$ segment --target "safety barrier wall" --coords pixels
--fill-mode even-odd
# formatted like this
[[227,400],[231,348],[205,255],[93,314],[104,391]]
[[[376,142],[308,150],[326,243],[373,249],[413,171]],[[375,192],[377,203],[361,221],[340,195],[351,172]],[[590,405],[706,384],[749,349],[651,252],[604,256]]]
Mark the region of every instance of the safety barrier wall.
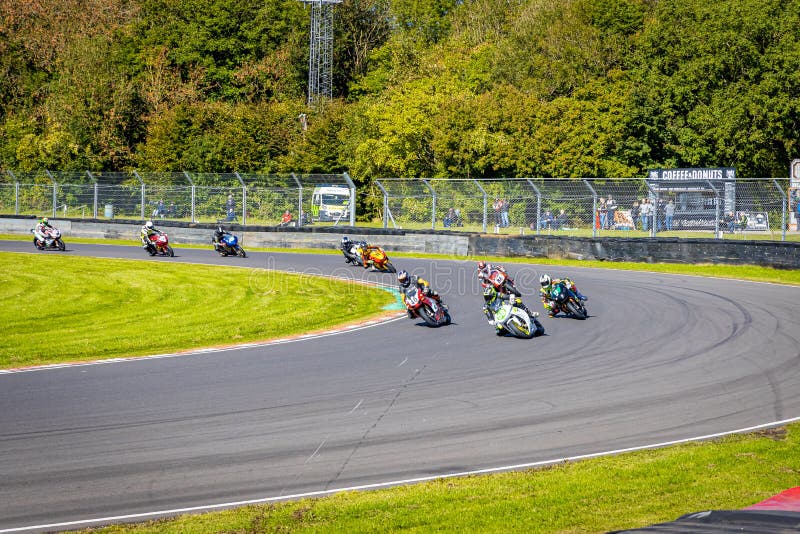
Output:
[[[556,236],[516,236],[344,227],[283,228],[233,225],[227,228],[241,237],[245,246],[257,247],[337,249],[342,235],[355,239],[363,239],[385,247],[390,254],[394,251],[467,256],[502,256],[538,258],[680,263],[748,264],[800,270],[800,242],[740,240],[735,241],[673,238],[591,238]],[[72,237],[131,240],[132,244],[137,242],[141,226],[139,221],[101,221],[54,219],[54,224],[61,229],[67,241]],[[215,225],[166,222],[158,226],[167,232],[174,244],[209,244]],[[0,233],[28,234],[37,221],[33,218],[0,216]]]

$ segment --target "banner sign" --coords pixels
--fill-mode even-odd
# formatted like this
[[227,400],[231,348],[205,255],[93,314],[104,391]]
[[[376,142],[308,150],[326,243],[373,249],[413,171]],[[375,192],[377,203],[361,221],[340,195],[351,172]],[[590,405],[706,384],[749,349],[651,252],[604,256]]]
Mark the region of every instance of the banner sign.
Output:
[[654,169],[648,170],[648,180],[653,181],[704,181],[708,180],[715,181],[727,181],[736,179],[736,173],[735,168],[726,167],[720,168],[694,168],[672,169]]

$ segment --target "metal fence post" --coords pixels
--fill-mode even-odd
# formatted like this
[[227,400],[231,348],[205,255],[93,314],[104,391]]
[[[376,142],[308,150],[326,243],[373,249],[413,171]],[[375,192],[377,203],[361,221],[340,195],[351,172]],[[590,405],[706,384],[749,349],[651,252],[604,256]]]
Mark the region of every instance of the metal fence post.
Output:
[[593,198],[593,207],[591,217],[592,235],[593,239],[597,237],[597,219],[596,221],[597,213],[597,199],[598,197],[596,192],[587,179],[584,178],[583,181],[592,194]]
[[347,172],[344,172],[343,175],[350,189],[350,211],[350,226],[355,228],[356,213],[356,186]]
[[541,193],[538,187],[533,183],[531,179],[525,179],[535,192],[537,196],[537,204],[535,221],[536,229],[536,235],[540,235],[540,226],[541,204]]
[[145,199],[146,201],[145,192],[145,184],[143,180],[139,175],[137,171],[134,170],[133,173],[140,182],[141,192],[141,220],[145,221]]
[[52,217],[54,218],[56,217],[57,203],[57,183],[55,179],[48,169],[44,171],[53,183],[52,198]]
[[187,180],[189,181],[191,190],[191,223],[197,222],[195,220],[195,216],[196,194],[195,185],[189,174],[184,169],[183,173]]
[[18,180],[11,170],[6,170],[10,177],[11,176],[15,183],[15,215],[19,215],[19,187],[20,185]]
[[435,231],[436,213],[436,196],[435,192],[426,179],[421,179],[424,184],[428,189],[431,194],[432,198],[432,202],[431,225],[431,229]]
[[87,170],[86,173],[88,177],[92,180],[93,184],[93,203],[92,218],[97,220],[98,216],[98,183],[89,170]]
[[781,196],[782,204],[782,236],[781,241],[786,241],[787,212],[787,198],[786,194],[780,186],[777,180],[773,179],[773,183]]
[[473,181],[482,193],[483,201],[482,226],[483,233],[487,233],[487,218],[488,200],[488,196],[485,190],[475,178]]
[[246,185],[241,177],[238,172],[234,172],[235,175],[239,181],[242,188],[242,225],[246,225],[247,201],[247,189]]
[[291,177],[295,180],[298,188],[298,212],[297,225],[300,226],[302,219],[302,194],[303,188],[301,183],[295,174],[296,173],[291,173]]
[[706,182],[714,193],[715,195],[715,239],[720,239],[721,235],[719,227],[720,217],[720,197],[719,192],[710,180]]
[[383,227],[384,229],[388,228],[388,216],[389,211],[388,202],[388,193],[379,180],[375,179],[375,183],[383,193]]

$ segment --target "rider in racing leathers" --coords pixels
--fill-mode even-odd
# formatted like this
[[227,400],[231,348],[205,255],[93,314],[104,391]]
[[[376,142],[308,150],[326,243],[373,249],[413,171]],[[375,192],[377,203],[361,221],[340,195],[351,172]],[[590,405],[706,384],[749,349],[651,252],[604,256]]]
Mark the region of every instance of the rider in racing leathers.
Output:
[[[437,301],[437,303],[446,309],[442,302],[439,294],[431,288],[429,282],[421,277],[414,275],[409,275],[405,270],[401,270],[397,275],[399,289],[403,303],[405,306],[406,292],[413,283],[417,287],[422,290],[425,295]],[[409,318],[414,318],[417,316],[415,312],[407,308],[407,313]]]
[[151,243],[150,236],[155,235],[160,235],[163,233],[155,228],[152,221],[147,221],[142,227],[140,237],[142,242],[143,248],[148,249]]
[[524,305],[519,297],[509,293],[497,291],[492,284],[487,284],[483,289],[484,305],[482,309],[483,313],[485,314],[490,325],[495,326],[495,321],[494,314],[505,299],[514,305],[522,309],[528,314],[532,321],[540,314],[533,312]]
[[345,257],[347,263],[353,263],[357,265],[363,264],[363,249],[368,246],[366,241],[356,241],[350,240],[347,236],[343,236],[341,242],[340,249]]
[[212,238],[212,242],[215,251],[218,251],[221,242],[223,237],[228,234],[223,228],[222,226],[218,226],[215,230]]
[[53,228],[50,224],[48,218],[44,217],[37,224],[34,229],[34,236],[44,245],[47,243],[49,230]]
[[[505,268],[499,265],[494,266],[484,261],[478,261],[478,272],[477,277],[484,291],[484,296],[485,300],[494,302],[495,295],[491,295],[487,298],[486,288],[494,289],[493,285],[488,278],[493,270],[497,270],[507,275]],[[521,300],[518,290],[516,295],[503,291],[495,291],[500,296],[508,296],[508,300],[512,301],[516,306],[524,310],[529,316],[532,319],[538,316],[538,313],[531,311]],[[484,313],[486,314],[490,324],[494,324],[494,319],[493,312],[484,305]],[[510,298],[515,296],[515,301]]]
[[551,293],[554,287],[564,281],[566,285],[581,301],[587,301],[588,297],[584,296],[578,289],[572,280],[566,277],[559,279],[552,279],[548,274],[542,274],[540,277],[541,290],[540,288],[541,299],[544,307],[548,312],[548,316],[551,317],[563,310],[559,309],[556,304],[551,298]]

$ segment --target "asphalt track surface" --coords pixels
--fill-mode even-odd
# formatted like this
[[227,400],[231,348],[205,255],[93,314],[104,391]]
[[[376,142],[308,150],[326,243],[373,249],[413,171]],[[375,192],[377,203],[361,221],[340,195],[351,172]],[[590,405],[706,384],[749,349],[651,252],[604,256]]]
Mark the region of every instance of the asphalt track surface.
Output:
[[[325,337],[222,351],[0,374],[0,532],[81,528],[92,524],[153,518],[149,514],[266,499],[529,464],[682,440],[795,419],[800,413],[800,288],[761,283],[598,269],[545,267],[548,274],[572,276],[589,299],[590,319],[541,318],[547,335],[530,340],[496,337],[480,311],[482,301],[474,275],[474,262],[395,258],[395,266],[430,279],[451,309],[453,325],[436,329],[405,319]],[[356,277],[392,284],[394,276],[346,266],[340,256],[253,252],[248,258],[221,258],[212,251],[176,248],[176,258],[149,258],[137,247],[68,244],[67,254],[244,266]],[[534,293],[542,266],[509,264],[531,308],[539,309]],[[0,250],[37,253],[29,242],[3,241]],[[265,276],[266,284],[279,289],[280,276]]]

